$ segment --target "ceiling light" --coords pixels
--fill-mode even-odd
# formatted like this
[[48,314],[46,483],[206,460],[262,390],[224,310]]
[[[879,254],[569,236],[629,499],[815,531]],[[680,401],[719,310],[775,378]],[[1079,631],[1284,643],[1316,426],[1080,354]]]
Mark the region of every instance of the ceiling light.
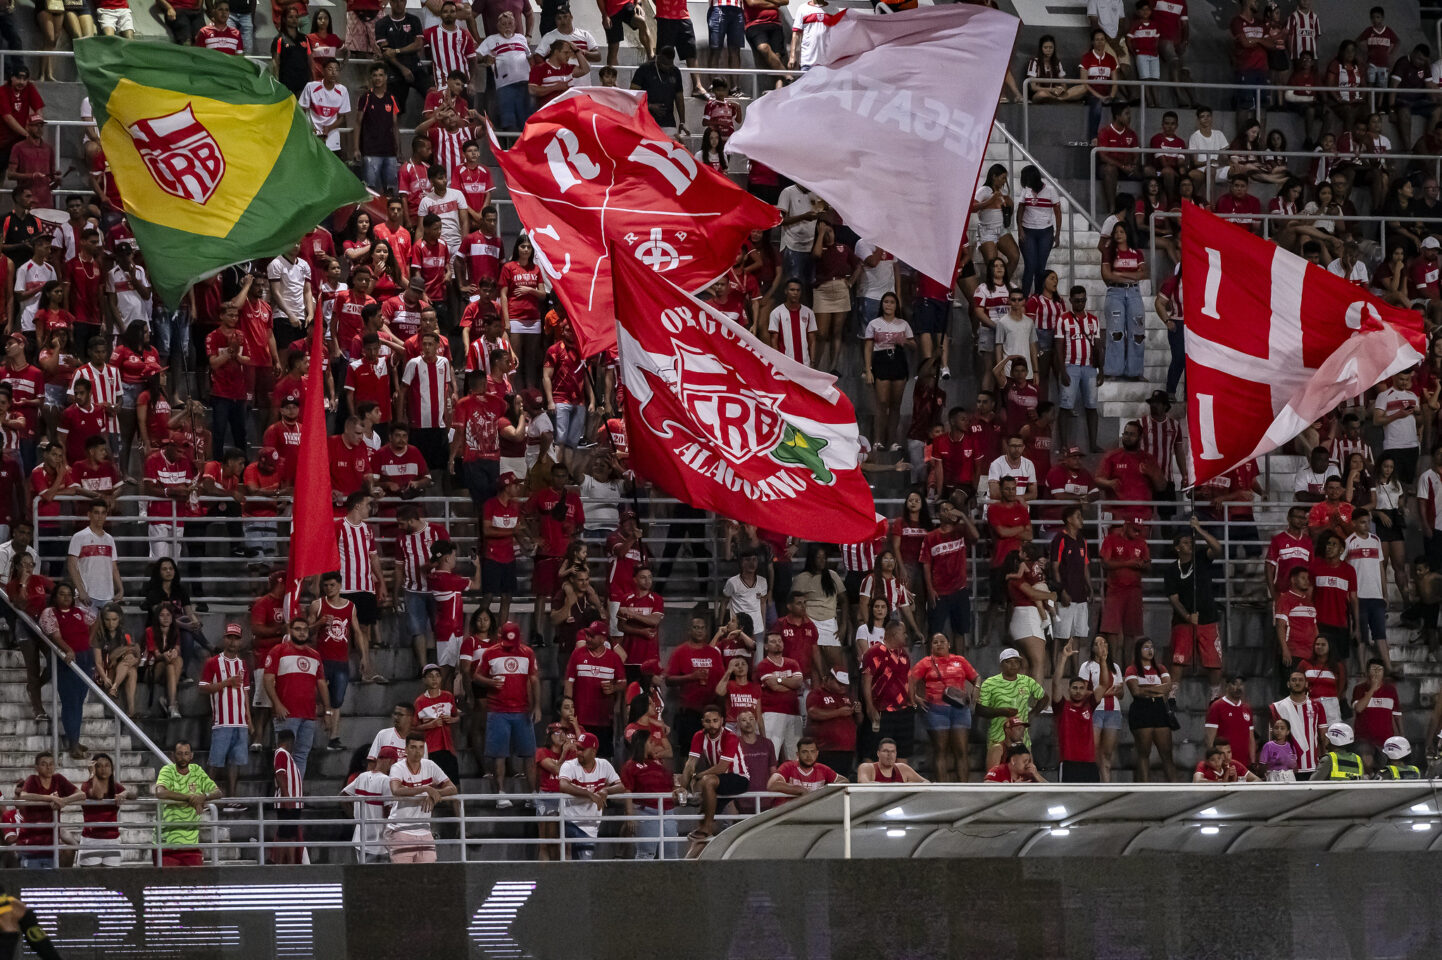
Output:
[[903,828],[894,828],[886,830],[886,836],[889,838],[902,838],[906,836],[906,830]]
[[1414,822],[1412,825],[1412,831],[1423,832],[1428,831],[1432,828],[1432,824],[1429,822]]
[[1410,811],[1414,813],[1421,814],[1431,813],[1431,811],[1426,803],[1418,803],[1411,806]]
[[1218,815],[1218,810],[1214,807],[1210,807],[1200,811],[1201,816],[1213,817]]
[[882,816],[889,818],[901,818],[905,816],[904,810],[899,806],[888,809]]
[[1199,831],[1204,835],[1216,835],[1220,832],[1220,828],[1217,826],[1210,825],[1208,826],[1202,826]]
[[1067,809],[1065,806],[1058,805],[1046,808],[1049,816],[1060,817],[1064,817],[1067,813]]
[[1070,832],[1069,828],[1054,828],[1050,830],[1050,835],[1054,837],[1064,837],[1069,836]]

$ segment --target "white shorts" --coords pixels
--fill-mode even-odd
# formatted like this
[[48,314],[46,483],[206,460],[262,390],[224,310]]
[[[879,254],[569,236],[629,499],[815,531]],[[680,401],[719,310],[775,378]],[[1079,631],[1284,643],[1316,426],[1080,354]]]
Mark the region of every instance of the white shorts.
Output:
[[1007,231],[1003,224],[990,225],[978,222],[978,243],[993,243],[1000,239]]
[[622,635],[617,622],[620,603],[616,601],[608,601],[608,619],[609,633],[611,637],[618,637]]
[[1045,636],[1043,619],[1040,613],[1034,606],[1027,605],[1014,607],[1010,622],[1010,639],[1015,640],[1028,637],[1040,638]]
[[114,9],[102,8],[96,10],[95,19],[98,27],[102,30],[109,28],[119,33],[134,30],[132,11],[127,7],[123,9]]
[[75,865],[79,867],[100,866],[120,867],[123,857],[123,852],[115,846],[120,841],[114,840],[81,836],[79,840],[79,848],[76,854]]
[[1153,55],[1135,55],[1135,66],[1138,78],[1144,80],[1151,80],[1160,79],[1160,57]]
[[254,690],[252,700],[252,706],[256,707],[269,709],[273,706],[264,685],[265,670],[255,669]]
[[841,647],[841,643],[838,634],[838,626],[836,618],[826,620],[819,620],[813,621],[817,629],[818,635],[818,645],[828,647]]
[[767,738],[772,742],[775,749],[778,763],[786,759],[794,759],[796,755],[796,745],[802,734],[803,728],[803,718],[799,715],[772,713],[768,712],[761,715]]
[[543,332],[542,327],[542,321],[538,319],[530,323],[514,320],[509,322],[509,333],[514,335],[517,334],[540,334]]
[[184,531],[183,524],[167,520],[163,522],[153,522],[148,525],[149,547],[149,559],[156,560],[162,558],[179,559]]
[[1090,631],[1089,608],[1086,602],[1059,605],[1053,624],[1053,634],[1056,639],[1061,640],[1074,637],[1087,637]]
[[459,663],[459,655],[462,642],[462,638],[452,638],[445,640],[437,640],[436,644],[438,665],[456,667]]

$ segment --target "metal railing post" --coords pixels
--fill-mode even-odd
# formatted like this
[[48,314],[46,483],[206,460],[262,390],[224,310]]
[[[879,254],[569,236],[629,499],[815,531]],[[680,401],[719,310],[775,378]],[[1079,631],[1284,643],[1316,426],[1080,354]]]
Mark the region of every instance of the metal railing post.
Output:
[[[62,714],[58,689],[61,664],[57,649],[51,647],[48,652],[51,659],[51,675],[50,679],[51,693],[51,750],[58,756],[60,752],[60,733],[62,725]],[[37,648],[41,642],[37,639]]]
[[263,866],[266,862],[267,847],[265,817],[265,798],[258,798],[256,806],[256,817],[257,833],[259,844],[259,861]]

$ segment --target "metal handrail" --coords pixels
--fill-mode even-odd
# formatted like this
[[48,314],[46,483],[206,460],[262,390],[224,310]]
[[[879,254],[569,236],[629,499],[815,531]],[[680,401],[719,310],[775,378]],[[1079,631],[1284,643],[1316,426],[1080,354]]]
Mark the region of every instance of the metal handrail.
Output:
[[101,689],[99,685],[74,662],[66,662],[59,650],[34,620],[22,609],[14,605],[4,591],[0,591],[0,601],[8,612],[7,618],[14,618],[14,622],[28,630],[50,655],[52,696],[51,727],[53,752],[59,753],[60,718],[58,701],[59,669],[69,669],[84,682],[90,693],[113,714],[117,724],[117,743],[119,739],[118,729],[122,726],[163,765],[171,761],[166,753],[154,743],[131,717]]
[[[1313,93],[1366,93],[1369,97],[1369,107],[1374,113],[1377,95],[1392,95],[1397,92],[1395,88],[1366,86],[1357,87],[1254,84],[1173,81],[1130,78],[1114,82],[1118,88],[1188,89],[1204,89],[1233,92],[1250,92],[1254,94],[1254,105],[1257,113],[1262,113],[1261,102],[1265,93],[1299,91]],[[1092,85],[1085,79],[1025,77],[1021,83],[1024,138],[1029,145],[1030,139],[1029,113],[1031,99],[1030,90],[1038,87]],[[1147,106],[1143,95],[1137,125],[1138,130],[1144,129]]]
[[[1181,154],[1192,156],[1217,156],[1216,167],[1220,169],[1227,164],[1224,160],[1243,151],[1228,147],[1219,149],[1182,147],[1168,148],[1162,151],[1152,147],[1118,147],[1093,145],[1089,148],[1089,199],[1092,209],[1096,207],[1098,176],[1098,153],[1121,154],[1144,156],[1165,152],[1172,155]],[[1282,151],[1260,148],[1244,152],[1273,157],[1290,157],[1360,162],[1375,161],[1387,162],[1401,160],[1422,160],[1442,165],[1442,158],[1435,154],[1389,153],[1385,154],[1323,154],[1316,151]],[[1206,200],[1210,203],[1217,178],[1208,176]],[[1296,177],[1306,183],[1306,177]]]

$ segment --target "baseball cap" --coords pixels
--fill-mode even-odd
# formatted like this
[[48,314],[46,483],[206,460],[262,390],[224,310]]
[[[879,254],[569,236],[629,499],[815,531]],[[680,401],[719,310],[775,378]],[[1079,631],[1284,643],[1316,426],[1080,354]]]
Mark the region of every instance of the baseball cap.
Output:
[[398,760],[402,753],[398,748],[393,745],[381,746],[377,754],[377,759],[383,759]]
[[285,579],[285,572],[281,570],[275,570],[270,573],[268,580],[269,585],[273,586],[284,581]]
[[638,519],[638,515],[635,510],[627,508],[620,511],[618,517],[619,521],[624,521],[628,519]]
[[281,397],[280,406],[293,405],[299,405],[301,401],[300,394],[294,391],[289,391]]
[[643,662],[640,666],[640,671],[643,675],[650,676],[660,675],[661,669],[658,658],[652,658]]
[[602,620],[595,620],[585,627],[586,631],[594,635],[608,636],[609,632],[609,626],[607,622]]
[[17,341],[23,344],[26,343],[26,338],[20,333],[16,332],[11,334],[6,342]]
[[1411,751],[1410,742],[1403,736],[1393,736],[1385,741],[1382,748],[1384,754],[1390,759],[1399,760],[1409,755]]
[[1078,446],[1073,445],[1065,449],[1063,453],[1063,457],[1075,456],[1079,456],[1083,453],[1082,449]]
[[527,408],[537,408],[543,405],[543,400],[541,392],[534,388],[527,388],[520,391],[520,394],[523,405]]
[[1442,246],[1436,237],[1428,236],[1422,240],[1421,245],[1422,249],[1437,249]]
[[1012,647],[1002,649],[999,656],[999,661],[1005,661],[1009,659],[1021,659],[1021,654],[1016,648]]
[[506,471],[499,476],[498,481],[498,485],[503,487],[520,482],[516,474],[511,471]]
[[1327,739],[1333,744],[1340,746],[1351,744],[1355,737],[1352,729],[1348,724],[1341,722],[1336,722],[1329,725],[1326,730]]
[[840,683],[844,685],[849,685],[849,673],[846,671],[839,668],[832,668],[831,673],[834,678]]
[[440,666],[434,663],[427,663],[423,668],[422,675],[433,670],[438,672],[441,670]]
[[507,621],[502,627],[500,633],[500,640],[505,641],[520,642],[522,634],[519,625],[513,621]]
[[231,622],[225,627],[225,635],[229,636],[234,635],[239,636],[243,634],[243,629],[240,623]]
[[257,458],[259,462],[267,462],[273,466],[279,466],[281,460],[281,456],[278,450],[272,447],[262,447],[258,452]]
[[579,749],[595,749],[599,748],[599,740],[595,735],[589,732],[583,732],[577,739],[577,745]]

